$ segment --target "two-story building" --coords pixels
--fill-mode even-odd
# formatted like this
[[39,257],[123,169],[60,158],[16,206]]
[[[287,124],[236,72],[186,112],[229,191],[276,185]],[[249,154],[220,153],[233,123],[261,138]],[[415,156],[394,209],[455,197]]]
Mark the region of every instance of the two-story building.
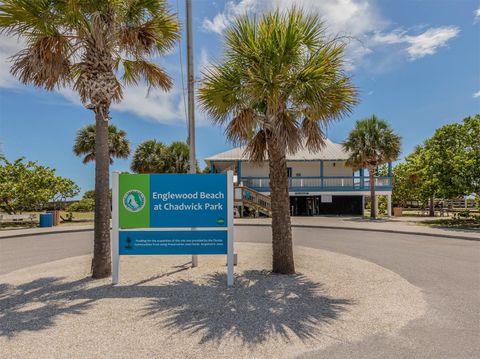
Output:
[[[351,167],[346,166],[346,161],[349,156],[340,144],[334,143],[327,139],[325,145],[319,152],[312,152],[306,149],[301,150],[295,154],[287,155],[291,214],[301,216],[328,215],[362,215],[366,197],[370,195],[369,175],[366,170],[353,171]],[[256,163],[247,159],[244,146],[211,156],[205,159],[210,168],[212,173],[216,173],[233,170],[236,175],[236,186],[244,191],[243,198],[249,200],[256,192],[268,196],[270,192],[269,183],[269,169],[267,161]],[[388,213],[391,214],[392,168],[388,163],[388,176],[375,178],[377,196],[383,195],[387,196]],[[266,196],[263,201],[268,200]]]

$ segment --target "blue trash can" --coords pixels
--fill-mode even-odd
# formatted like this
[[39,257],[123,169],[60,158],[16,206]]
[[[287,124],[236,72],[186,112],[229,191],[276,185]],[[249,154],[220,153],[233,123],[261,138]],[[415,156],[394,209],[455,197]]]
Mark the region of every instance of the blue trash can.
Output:
[[41,214],[40,215],[40,227],[52,227],[53,225],[53,217],[52,213],[43,213]]

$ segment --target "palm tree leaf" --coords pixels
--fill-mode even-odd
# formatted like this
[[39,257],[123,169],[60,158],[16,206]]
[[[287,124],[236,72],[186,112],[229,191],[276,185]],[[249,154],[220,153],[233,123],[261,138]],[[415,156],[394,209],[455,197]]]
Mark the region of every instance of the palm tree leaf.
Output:
[[245,150],[245,154],[254,162],[260,162],[266,160],[267,146],[267,139],[265,130],[259,130],[255,135],[248,143]]
[[71,66],[69,56],[69,52],[71,48],[69,40],[64,36],[58,34],[53,36],[44,36],[32,38],[27,47],[16,54],[12,57],[13,63],[10,72],[24,84],[31,84],[38,87],[43,87],[48,90],[52,90],[56,87],[64,86],[70,83],[72,78],[70,70]]
[[318,121],[310,120],[308,117],[303,119],[301,128],[303,137],[305,138],[305,147],[312,151],[319,151],[325,144],[325,136],[322,130]]
[[122,79],[127,85],[137,85],[140,80],[145,80],[150,87],[157,87],[166,90],[170,89],[172,86],[172,81],[169,75],[160,67],[154,63],[142,59],[132,60],[127,60],[125,59],[122,61],[124,72]]
[[240,111],[237,114],[229,123],[225,131],[227,138],[233,143],[237,145],[241,145],[245,143],[251,139],[258,124],[258,119],[255,113],[252,109],[247,108]]

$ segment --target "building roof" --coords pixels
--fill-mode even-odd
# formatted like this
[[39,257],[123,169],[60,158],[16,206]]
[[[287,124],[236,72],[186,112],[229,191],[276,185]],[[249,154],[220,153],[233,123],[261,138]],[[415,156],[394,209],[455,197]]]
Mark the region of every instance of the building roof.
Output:
[[[296,154],[287,154],[287,160],[303,160],[307,161],[314,160],[346,160],[350,155],[344,150],[341,144],[334,143],[328,139],[325,139],[325,146],[319,151],[314,152],[304,148],[300,149]],[[205,161],[209,162],[212,161],[222,161],[243,160],[247,161],[248,159],[245,155],[245,146],[241,146],[206,158]]]

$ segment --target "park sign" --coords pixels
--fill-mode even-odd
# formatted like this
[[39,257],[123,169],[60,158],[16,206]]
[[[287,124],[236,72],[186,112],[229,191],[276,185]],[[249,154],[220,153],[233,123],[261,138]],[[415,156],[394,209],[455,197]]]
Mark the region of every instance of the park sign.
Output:
[[113,267],[112,282],[118,284],[120,255],[205,255],[220,254],[227,255],[228,272],[227,285],[233,285],[233,173],[230,171],[225,174],[134,174],[114,172],[112,191],[112,257]]
[[119,225],[120,229],[135,228],[144,228],[219,227],[227,227],[227,174],[119,174]]

